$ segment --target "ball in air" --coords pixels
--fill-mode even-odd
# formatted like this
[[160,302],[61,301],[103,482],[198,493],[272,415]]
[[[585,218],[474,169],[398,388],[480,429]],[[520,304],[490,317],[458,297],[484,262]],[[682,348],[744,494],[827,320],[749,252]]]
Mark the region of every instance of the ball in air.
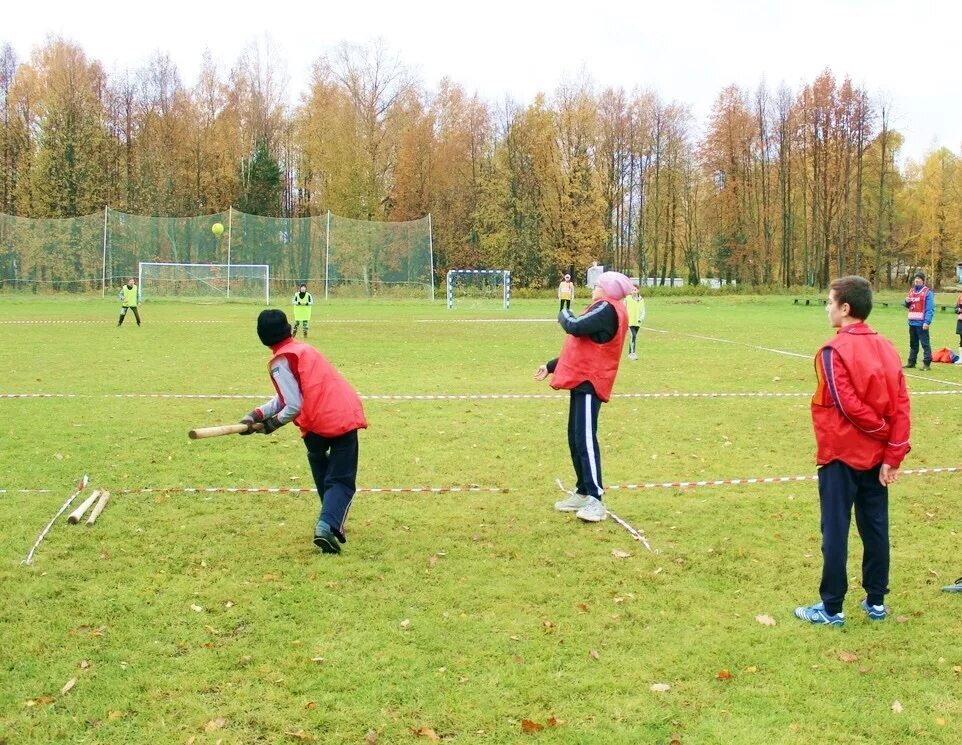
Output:
[[219,222],[213,224],[211,228],[212,232],[215,236],[219,236],[223,234],[224,230],[223,224]]

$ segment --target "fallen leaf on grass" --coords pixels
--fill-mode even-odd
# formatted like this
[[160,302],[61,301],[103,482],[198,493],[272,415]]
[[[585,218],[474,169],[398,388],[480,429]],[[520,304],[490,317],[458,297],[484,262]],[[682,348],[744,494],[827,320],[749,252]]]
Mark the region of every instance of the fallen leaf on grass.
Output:
[[612,555],[616,558],[627,558],[631,557],[631,553],[618,549],[612,550]]
[[896,699],[891,706],[891,710],[896,714],[901,714],[903,710],[902,704]]
[[312,702],[308,702],[305,706],[305,709],[310,710],[315,710],[317,707],[317,703],[313,701],[310,701]]
[[399,624],[402,629],[406,629],[409,628],[411,623],[409,619],[403,619]]
[[90,667],[90,663],[86,660],[82,660],[78,666],[82,669],[86,669]]
[[546,724],[549,727],[556,727],[564,724],[564,720],[559,719],[553,716],[552,716],[547,719]]
[[589,655],[592,659],[596,660],[600,659],[600,654],[597,650],[593,649],[589,650]]
[[668,684],[662,683],[655,683],[650,686],[650,691],[655,692],[665,692],[669,691],[672,687]]
[[111,710],[108,714],[108,720],[115,720],[119,719],[123,717],[123,713],[118,710]]
[[544,729],[544,725],[538,723],[528,719],[522,719],[521,726],[522,732],[530,734],[538,732]]
[[315,738],[311,735],[302,729],[301,729],[297,731],[288,731],[283,734],[288,735],[286,736],[302,741],[309,742],[313,742]]
[[67,693],[73,688],[77,681],[75,677],[67,681],[62,688],[60,692],[61,695],[65,695]]
[[734,677],[728,669],[721,669],[716,675],[716,679],[721,681],[730,680]]
[[208,722],[205,726],[205,732],[212,732],[223,728],[226,724],[226,720],[223,718],[218,718]]
[[433,729],[427,726],[423,726],[416,729],[412,729],[412,734],[418,737],[423,737],[432,741],[439,741],[441,739]]
[[54,703],[54,698],[50,696],[42,696],[36,699],[26,701],[25,704],[26,707],[33,707],[39,705],[45,705]]
[[587,612],[589,611],[589,607],[587,604],[583,603],[579,603],[575,605],[577,606],[576,607],[583,612]]
[[769,615],[765,614],[756,615],[755,620],[760,624],[767,626],[772,626],[772,627],[776,625],[776,620]]
[[368,731],[364,738],[366,743],[369,745],[375,745],[377,741],[378,737],[377,732],[373,729]]
[[195,604],[192,604],[190,607],[191,610],[195,612],[200,613],[204,611],[203,607]]
[[962,673],[962,666],[956,665],[952,667],[952,671],[957,674]]
[[848,663],[852,663],[858,661],[859,658],[857,654],[843,650],[839,650],[837,654],[838,658],[842,661]]
[[947,721],[943,718],[936,718],[935,721],[936,725],[941,726],[945,726]]

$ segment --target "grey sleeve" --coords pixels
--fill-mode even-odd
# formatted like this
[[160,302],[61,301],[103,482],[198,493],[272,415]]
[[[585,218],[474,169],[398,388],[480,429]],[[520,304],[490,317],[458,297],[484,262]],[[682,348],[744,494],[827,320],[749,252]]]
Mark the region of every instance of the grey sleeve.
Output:
[[271,375],[280,393],[280,397],[275,396],[269,403],[261,407],[265,419],[276,414],[279,422],[285,424],[292,421],[299,413],[303,404],[302,394],[298,383],[291,370],[288,360],[282,356],[274,364],[271,369]]

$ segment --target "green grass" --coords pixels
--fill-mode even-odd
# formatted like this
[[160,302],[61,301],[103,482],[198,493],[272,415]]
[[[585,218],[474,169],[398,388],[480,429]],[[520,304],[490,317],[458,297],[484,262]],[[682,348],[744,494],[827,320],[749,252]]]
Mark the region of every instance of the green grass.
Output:
[[[361,435],[360,487],[468,486],[502,488],[504,493],[358,494],[344,554],[318,555],[310,542],[318,501],[310,494],[185,493],[183,487],[312,487],[302,445],[291,426],[270,436],[188,441],[190,427],[234,421],[272,393],[251,305],[147,304],[142,327],[116,327],[113,300],[15,297],[0,300],[0,320],[82,320],[88,323],[0,324],[0,393],[53,393],[68,397],[0,399],[0,541],[0,743],[300,742],[361,743],[372,729],[380,743],[428,742],[430,733],[455,743],[604,743],[957,742],[962,719],[962,607],[938,588],[961,574],[956,474],[907,475],[892,489],[892,619],[871,625],[857,608],[860,543],[852,532],[847,626],[841,630],[804,626],[790,611],[815,600],[821,563],[815,483],[610,491],[606,500],[617,514],[645,532],[657,552],[651,555],[611,520],[592,527],[552,511],[556,477],[572,482],[565,438],[567,398],[364,401],[371,427]],[[821,307],[793,305],[790,297],[650,298],[637,363],[623,362],[616,393],[803,393],[795,397],[615,398],[603,408],[599,430],[608,484],[812,474],[814,448],[807,398],[813,387],[811,355],[831,332]],[[564,335],[554,322],[455,323],[467,319],[552,319],[554,300],[516,300],[509,312],[479,302],[450,312],[439,304],[343,302],[317,305],[310,338],[365,395],[550,394],[531,374],[559,350]],[[913,448],[905,468],[956,466],[962,438],[958,395],[913,396]],[[29,567],[20,564],[36,536],[85,473],[114,496],[96,527],[55,525]],[[962,390],[962,366],[941,365],[909,379],[911,391]],[[869,321],[902,349],[908,343],[903,309],[879,307]],[[939,312],[933,331],[934,346],[955,346],[954,315]],[[248,399],[160,398],[148,394],[234,394]],[[526,735],[523,719],[546,727]],[[774,628],[755,621],[761,613],[776,619]]]

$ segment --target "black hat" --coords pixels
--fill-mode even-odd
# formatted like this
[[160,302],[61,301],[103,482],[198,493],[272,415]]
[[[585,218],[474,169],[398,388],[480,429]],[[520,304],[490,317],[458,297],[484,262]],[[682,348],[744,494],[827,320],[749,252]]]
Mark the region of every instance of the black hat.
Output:
[[920,271],[919,271],[915,273],[914,277],[916,278],[920,278],[924,280],[925,280],[926,277],[924,272]]
[[257,333],[260,340],[265,346],[273,346],[290,337],[291,333],[291,327],[284,312],[279,309],[266,309],[259,314],[257,322]]

